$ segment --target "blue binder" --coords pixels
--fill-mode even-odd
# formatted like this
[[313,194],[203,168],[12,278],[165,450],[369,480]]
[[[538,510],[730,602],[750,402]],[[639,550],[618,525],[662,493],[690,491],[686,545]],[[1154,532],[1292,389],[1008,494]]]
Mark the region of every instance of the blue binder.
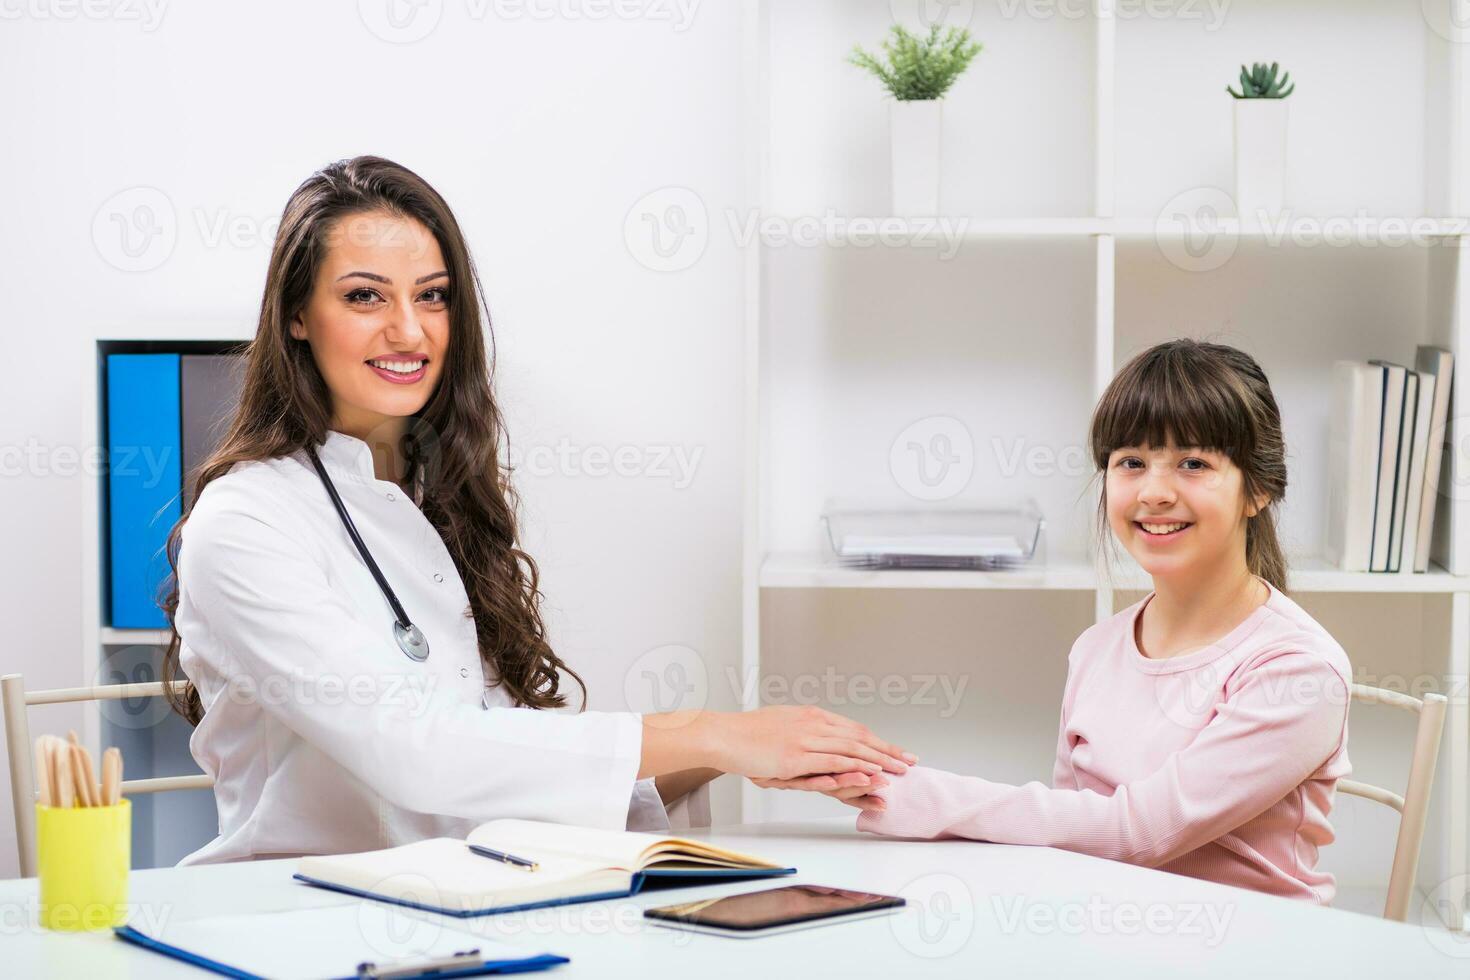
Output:
[[108,354],[107,359],[107,420],[110,599],[110,625],[116,628],[166,629],[168,621],[158,605],[158,591],[170,571],[164,549],[169,532],[181,515],[180,359],[179,354]]

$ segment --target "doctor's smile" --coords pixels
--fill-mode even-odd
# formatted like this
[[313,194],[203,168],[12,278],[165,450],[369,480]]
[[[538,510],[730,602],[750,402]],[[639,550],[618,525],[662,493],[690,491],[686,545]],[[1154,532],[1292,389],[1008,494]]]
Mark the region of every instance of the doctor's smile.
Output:
[[427,358],[422,356],[412,356],[404,357],[384,356],[367,361],[368,365],[384,379],[396,384],[410,384],[422,380],[426,375]]

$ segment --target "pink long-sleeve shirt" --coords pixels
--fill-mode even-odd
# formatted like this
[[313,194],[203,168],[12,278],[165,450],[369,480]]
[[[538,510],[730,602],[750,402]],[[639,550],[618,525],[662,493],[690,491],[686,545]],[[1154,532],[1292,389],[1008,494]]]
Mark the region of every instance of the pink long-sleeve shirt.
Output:
[[915,765],[877,792],[887,808],[859,814],[857,829],[885,835],[922,838],[967,838],[1001,843],[1052,846],[1328,905],[1335,895],[1335,877],[1315,868],[1319,849],[1335,839],[1328,819],[1337,780],[1351,773],[1346,747],[1351,665],[1342,647],[1299,605],[1271,585],[1269,598],[1222,639],[1173,658],[1150,659],[1138,649],[1134,624],[1154,594],[1086,630],[1071,648],[1052,783],[1014,786]]

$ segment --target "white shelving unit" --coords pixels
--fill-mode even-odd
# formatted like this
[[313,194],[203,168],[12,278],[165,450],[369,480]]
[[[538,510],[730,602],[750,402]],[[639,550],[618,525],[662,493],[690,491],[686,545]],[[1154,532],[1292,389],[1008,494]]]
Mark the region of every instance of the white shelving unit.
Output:
[[[1331,362],[1339,357],[1411,360],[1417,343],[1446,345],[1459,360],[1451,417],[1470,417],[1464,370],[1470,351],[1470,210],[1466,190],[1467,37],[1450,37],[1450,6],[1386,1],[1241,0],[1216,24],[1175,16],[1122,16],[1112,3],[1046,6],[974,4],[966,24],[986,48],[945,100],[941,226],[958,244],[950,256],[931,246],[936,222],[884,219],[888,181],[886,97],[876,81],[844,61],[854,42],[874,48],[904,4],[885,0],[746,0],[744,114],[753,207],[791,221],[837,215],[821,245],[758,242],[746,251],[746,473],[742,672],[744,707],[762,704],[764,680],[825,672],[905,677],[919,671],[974,683],[950,713],[850,696],[836,706],[939,765],[1006,781],[1048,780],[1068,644],[1085,627],[1138,600],[1151,585],[1136,567],[1102,575],[1092,538],[1098,495],[1083,449],[1089,412],[1118,367],[1148,345],[1183,334],[1246,348],[1268,371],[1283,414],[1291,479],[1280,521],[1293,596],[1345,645],[1363,682],[1440,690],[1452,697],[1419,883],[1425,893],[1470,872],[1470,711],[1470,492],[1440,497],[1437,560],[1428,574],[1356,574],[1329,568],[1322,555]],[[970,480],[950,502],[1036,497],[1047,517],[1047,565],[1014,573],[849,570],[823,560],[818,516],[831,496],[914,502],[889,464],[893,441],[912,424],[955,419],[969,433]],[[1205,210],[1178,221],[1179,202],[1232,187],[1230,97],[1224,91],[1244,61],[1278,60],[1294,74],[1286,223],[1264,227]],[[1394,822],[1340,797],[1333,815],[1341,844],[1322,853],[1344,893],[1386,885]],[[1412,743],[1401,723],[1354,711],[1350,752],[1361,779],[1402,780]],[[831,801],[745,787],[743,817],[754,820],[836,812]],[[1433,896],[1446,923],[1462,925],[1464,887]],[[1470,457],[1453,452],[1446,487],[1470,487]],[[1202,228],[1228,255],[1198,262]],[[910,242],[869,245],[876,221]]]
[[[106,470],[85,482],[80,519],[82,550],[82,644],[79,654],[79,685],[161,680],[159,665],[171,633],[165,629],[123,629],[105,625],[104,513]],[[97,758],[108,744],[123,748],[130,778],[198,772],[188,750],[189,725],[170,711],[161,698],[146,702],[84,702],[79,736]],[[214,835],[217,825],[211,791],[191,790],[134,798],[133,868],[171,865]],[[238,323],[159,323],[145,330],[106,325],[81,338],[74,362],[82,366],[78,383],[90,444],[104,449],[108,444],[100,398],[102,377],[98,346],[110,342],[159,341],[168,344],[207,341],[213,344],[240,343]]]

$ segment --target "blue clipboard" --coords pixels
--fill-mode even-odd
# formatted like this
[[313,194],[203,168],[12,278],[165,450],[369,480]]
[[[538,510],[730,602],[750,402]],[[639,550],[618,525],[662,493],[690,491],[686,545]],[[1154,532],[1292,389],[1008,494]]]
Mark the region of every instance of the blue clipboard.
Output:
[[361,905],[355,904],[213,917],[160,927],[160,935],[150,935],[129,924],[114,929],[115,938],[237,980],[265,980],[285,974],[323,980],[389,977],[400,980],[422,977],[444,978],[539,971],[571,961],[567,957],[549,953],[524,954],[510,945],[459,930],[440,931],[433,941],[391,950],[361,931]]

